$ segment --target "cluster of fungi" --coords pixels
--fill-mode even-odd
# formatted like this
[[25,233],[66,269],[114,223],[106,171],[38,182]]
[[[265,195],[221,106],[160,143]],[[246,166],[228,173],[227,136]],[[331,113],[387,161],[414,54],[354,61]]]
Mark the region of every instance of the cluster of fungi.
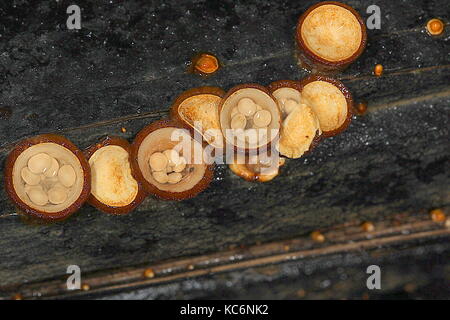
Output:
[[[139,132],[132,143],[117,137],[106,137],[82,152],[72,143],[62,136],[54,135],[42,135],[24,140],[17,144],[8,157],[5,173],[6,191],[21,211],[46,220],[61,220],[73,213],[86,201],[105,213],[122,214],[130,212],[149,194],[165,200],[180,200],[194,197],[207,188],[214,176],[214,163],[211,159],[220,155],[221,150],[230,149],[234,151],[227,161],[232,172],[246,180],[264,182],[269,181],[278,175],[280,166],[284,164],[286,158],[300,158],[318,144],[321,139],[336,135],[347,128],[351,120],[353,103],[349,90],[339,81],[323,74],[329,71],[336,72],[351,63],[361,54],[366,42],[366,32],[360,16],[351,7],[335,2],[324,2],[313,6],[300,17],[296,33],[299,60],[317,73],[299,81],[287,80],[276,81],[266,87],[256,84],[241,84],[226,92],[216,87],[203,87],[187,90],[176,98],[170,109],[170,118],[150,123]],[[212,156],[205,156],[207,148],[213,149]],[[204,60],[200,64],[210,66]],[[200,150],[201,158],[196,151]]]

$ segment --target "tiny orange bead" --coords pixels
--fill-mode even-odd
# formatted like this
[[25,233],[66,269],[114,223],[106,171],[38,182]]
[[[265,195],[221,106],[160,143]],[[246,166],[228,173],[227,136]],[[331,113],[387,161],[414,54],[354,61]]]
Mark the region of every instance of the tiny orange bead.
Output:
[[321,233],[319,231],[315,231],[311,233],[311,237],[315,242],[319,242],[321,243],[325,241],[325,236]]
[[155,274],[153,270],[154,269],[149,268],[145,270],[144,273],[144,277],[149,278],[154,278]]
[[427,24],[426,28],[429,34],[435,36],[442,34],[445,26],[443,22],[439,19],[438,19],[435,18],[428,21]]
[[89,291],[90,290],[90,286],[87,284],[83,284],[81,287],[82,290],[85,291]]
[[373,223],[369,222],[364,222],[361,226],[364,231],[367,232],[371,232],[375,230],[375,227]]
[[445,222],[446,218],[446,216],[442,209],[435,209],[431,211],[430,212],[431,219],[435,222]]
[[355,107],[355,110],[358,115],[364,115],[367,111],[367,103],[363,102],[359,102]]
[[15,294],[12,298],[12,300],[23,300],[23,296],[20,294]]
[[383,73],[383,66],[381,64],[377,64],[374,69],[374,74],[377,76],[381,76]]

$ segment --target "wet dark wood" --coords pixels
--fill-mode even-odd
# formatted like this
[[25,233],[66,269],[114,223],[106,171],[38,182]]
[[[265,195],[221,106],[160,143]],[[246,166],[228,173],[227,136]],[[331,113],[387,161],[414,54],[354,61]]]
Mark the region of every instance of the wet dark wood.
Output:
[[[260,266],[226,273],[210,275],[142,288],[115,293],[90,294],[85,292],[81,297],[88,297],[104,299],[266,299],[442,299],[448,299],[449,292],[446,256],[450,255],[450,249],[441,243],[450,240],[450,238],[440,238],[409,242],[406,249],[404,245],[390,245],[390,249],[373,249],[343,254],[331,254],[324,256],[310,257],[277,265]],[[367,290],[366,283],[368,275],[366,271],[368,266],[374,264],[380,266],[382,274],[381,290]],[[422,252],[419,256],[415,251]]]
[[[83,276],[83,282],[90,290],[67,291],[65,276],[48,281],[3,287],[0,291],[0,299],[15,296],[19,291],[23,299],[50,298],[48,299],[97,297],[116,298],[168,298],[219,297],[225,295],[240,297],[248,297],[257,293],[255,289],[267,286],[264,276],[268,276],[274,286],[268,296],[276,294],[278,298],[301,291],[308,291],[309,297],[319,296],[356,298],[369,294],[365,286],[364,274],[369,260],[382,268],[383,290],[377,293],[381,297],[399,293],[404,295],[406,290],[413,297],[433,296],[444,297],[448,294],[448,288],[441,291],[448,279],[445,269],[445,252],[441,258],[438,253],[448,251],[446,244],[450,236],[450,229],[443,223],[437,223],[424,213],[410,214],[401,213],[372,224],[373,229],[369,231],[362,228],[360,223],[347,223],[321,232],[326,240],[322,244],[307,236],[244,247],[234,247],[220,252],[172,260],[114,271],[105,271]],[[416,264],[412,275],[399,276],[400,260],[414,259]],[[426,290],[420,295],[415,292],[419,287],[430,286],[428,282],[422,283],[427,267],[433,267],[431,290]],[[231,290],[225,288],[225,279],[234,283]],[[317,278],[325,278],[317,288]],[[337,270],[330,270],[330,265],[339,266]],[[188,285],[185,290],[179,290],[179,286]],[[348,273],[356,274],[357,278],[349,277]],[[436,286],[436,281],[441,281],[445,284]],[[309,277],[314,271],[316,275]],[[423,254],[425,247],[427,254]]]
[[[449,26],[444,37],[432,38],[426,34],[423,27],[427,20],[437,16],[449,22],[448,0],[406,2],[400,6],[394,1],[375,1],[382,9],[382,30],[369,30],[369,44],[363,56],[339,77],[352,91],[357,101],[368,101],[368,114],[354,119],[348,131],[323,143],[303,159],[289,161],[279,177],[267,184],[254,184],[243,181],[221,166],[212,187],[196,198],[181,202],[166,202],[149,198],[130,216],[111,217],[86,206],[69,221],[49,226],[24,225],[2,189],[0,193],[0,286],[48,279],[64,275],[68,264],[78,264],[86,272],[115,269],[224,250],[230,246],[292,238],[339,224],[368,220],[381,221],[399,212],[416,212],[450,205],[449,178],[450,53]],[[24,1],[15,8],[1,6],[0,71],[0,151],[1,167],[12,145],[20,139],[39,133],[54,132],[64,134],[80,147],[87,147],[106,134],[114,134],[131,140],[138,131],[150,122],[167,116],[170,103],[184,90],[201,85],[213,85],[228,89],[237,84],[247,82],[266,84],[278,79],[299,79],[307,74],[296,65],[293,35],[296,19],[313,1],[197,1],[181,4],[177,1],[151,5],[146,0],[95,4],[91,1],[77,1],[82,9],[82,30],[69,32],[65,26],[67,1]],[[207,79],[186,72],[188,60],[202,50],[218,55],[224,67]],[[365,8],[374,1],[346,1],[366,17]],[[376,63],[384,65],[385,75],[375,78],[371,73]]]

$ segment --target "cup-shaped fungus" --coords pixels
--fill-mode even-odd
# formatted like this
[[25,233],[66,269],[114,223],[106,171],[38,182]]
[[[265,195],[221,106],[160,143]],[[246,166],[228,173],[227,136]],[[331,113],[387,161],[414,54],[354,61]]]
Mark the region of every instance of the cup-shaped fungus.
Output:
[[145,193],[139,182],[135,179],[135,174],[132,169],[130,159],[131,147],[127,140],[117,137],[105,137],[100,142],[93,145],[86,150],[85,154],[91,169],[91,194],[88,201],[91,205],[106,213],[117,214],[125,214],[130,212],[142,202],[145,197]]
[[132,145],[132,164],[140,182],[146,191],[160,198],[170,200],[180,200],[194,197],[208,187],[213,177],[214,171],[213,161],[205,153],[202,144],[193,138],[192,129],[172,120],[161,120],[151,123],[139,132]]
[[321,131],[318,119],[312,108],[303,102],[300,91],[300,86],[298,82],[289,80],[282,80],[271,83],[268,87],[270,91],[275,98],[279,106],[282,113],[282,123],[279,140],[277,148],[281,155],[291,158],[298,158],[311,149],[318,143]]
[[320,2],[312,6],[305,12],[299,18],[296,30],[296,37],[298,48],[298,56],[300,64],[305,67],[314,71],[325,72],[339,71],[344,69],[361,55],[365,48],[367,41],[367,34],[365,24],[361,17],[352,7],[338,2],[330,1]]
[[263,147],[269,146],[271,142],[278,138],[281,120],[281,114],[278,105],[273,97],[265,87],[255,84],[245,84],[234,87],[230,90],[223,99],[219,107],[221,129],[227,143],[233,146],[238,150],[243,151],[256,150]]
[[353,100],[350,91],[345,87],[343,83],[335,79],[323,76],[311,76],[304,79],[300,82],[302,102],[311,107],[318,118],[321,129],[324,137],[328,137],[333,136],[345,130],[349,125],[351,121],[353,106]]
[[219,107],[222,97],[226,94],[223,90],[217,87],[200,87],[188,90],[178,96],[171,108],[171,118],[178,120],[193,128],[202,135],[206,142],[217,148],[222,148],[224,143],[219,120]]
[[279,156],[278,152],[272,152],[269,150],[266,152],[251,154],[247,154],[243,152],[237,152],[234,156],[229,166],[232,172],[244,179],[251,182],[269,182],[279,174],[279,168],[285,163],[285,159],[280,157]]
[[90,168],[82,152],[71,142],[62,136],[51,134],[46,134],[23,140],[16,145],[7,158],[5,172],[5,185],[8,195],[19,209],[32,217],[48,221],[63,220],[79,209],[89,196],[90,190]]
[[219,70],[220,66],[219,60],[213,54],[207,53],[200,53],[193,57],[189,69],[190,72],[198,74],[202,76],[208,76],[213,74]]

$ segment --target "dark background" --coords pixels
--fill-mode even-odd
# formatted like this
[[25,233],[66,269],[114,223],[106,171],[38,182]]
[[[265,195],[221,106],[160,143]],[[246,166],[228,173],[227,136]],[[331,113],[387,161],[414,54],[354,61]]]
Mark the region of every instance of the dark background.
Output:
[[[194,199],[178,202],[156,200],[150,197],[129,216],[115,217],[103,214],[88,205],[66,222],[47,226],[33,226],[23,223],[4,191],[0,189],[0,291],[9,296],[9,287],[64,277],[68,265],[77,263],[85,273],[117,270],[172,259],[222,251],[228,248],[308,236],[310,232],[366,221],[382,222],[400,213],[425,215],[432,208],[449,208],[449,185],[450,45],[449,24],[450,12],[448,0],[391,1],[387,0],[358,1],[345,1],[367,18],[366,7],[374,3],[382,9],[381,30],[368,30],[368,47],[360,59],[338,76],[351,90],[357,102],[368,102],[368,114],[355,118],[347,131],[322,143],[310,154],[301,159],[288,161],[279,177],[265,185],[244,182],[221,165],[211,187]],[[3,1],[0,5],[0,155],[1,166],[14,143],[32,135],[51,132],[64,134],[81,148],[87,147],[105,134],[122,136],[130,140],[145,125],[167,115],[168,108],[178,94],[194,86],[215,85],[227,90],[236,84],[254,82],[265,85],[280,79],[300,79],[308,74],[297,66],[294,47],[294,30],[298,16],[315,1],[81,1]],[[363,284],[365,276],[366,264],[382,263],[388,271],[387,289],[372,297],[450,298],[448,289],[450,248],[448,236],[424,239],[401,247],[382,248],[379,256],[363,251],[282,263],[270,277],[251,269],[222,275],[185,280],[111,297],[156,298],[299,298],[298,288],[306,288],[306,298],[361,298],[364,292]],[[214,52],[224,67],[211,77],[205,78],[187,72],[190,58],[202,51]],[[81,6],[82,30],[66,30],[66,9],[71,3]],[[440,17],[448,25],[445,34],[438,38],[429,37],[423,26],[433,17]],[[383,64],[385,73],[381,78],[372,75],[375,64]],[[403,286],[412,280],[419,287],[413,293],[405,293]]]

